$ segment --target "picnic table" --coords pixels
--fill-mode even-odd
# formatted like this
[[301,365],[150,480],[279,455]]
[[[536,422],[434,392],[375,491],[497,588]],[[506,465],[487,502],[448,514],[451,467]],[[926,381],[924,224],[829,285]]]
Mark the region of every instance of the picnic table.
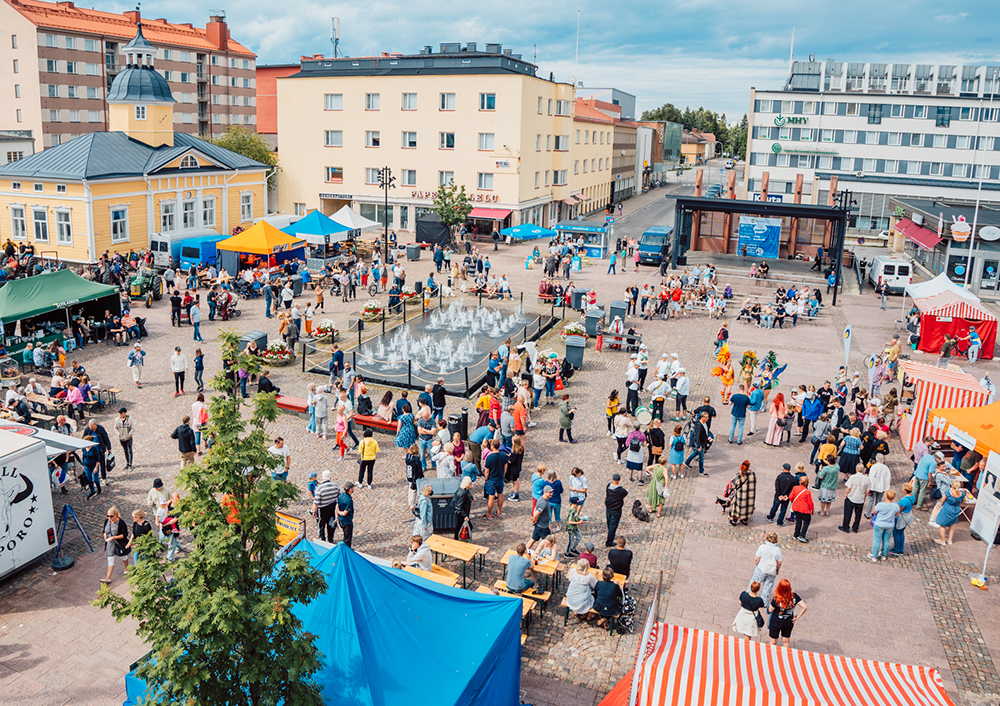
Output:
[[[528,598],[521,597],[522,605],[522,624],[524,625],[526,635],[530,630],[531,615],[536,603],[536,602]],[[499,595],[487,586],[479,586],[476,590],[477,593],[488,595]]]
[[[474,580],[476,576],[477,563],[479,568],[484,568],[485,561],[484,557],[488,551],[487,547],[460,541],[438,535],[432,534],[427,543],[435,555],[441,554],[448,557],[456,559],[462,562],[462,587],[466,588],[466,567],[471,560],[473,563]],[[434,560],[437,561],[437,555]]]
[[[615,573],[613,580],[620,588],[624,589],[624,585],[627,581],[628,577],[622,574]],[[602,569],[596,568],[592,568],[588,570],[598,581],[602,580]]]
[[454,578],[437,574],[420,569],[416,567],[407,566],[402,570],[440,584],[457,588],[458,583],[457,574]]
[[[545,577],[545,591],[549,588],[548,583],[550,575],[553,578],[553,582],[556,589],[560,584],[562,571],[565,571],[565,565],[553,560],[544,560],[542,561],[535,561],[534,568],[537,573]],[[508,550],[502,558],[501,563],[503,566],[503,577],[506,582],[506,571],[508,563],[510,557],[516,555],[515,550]]]

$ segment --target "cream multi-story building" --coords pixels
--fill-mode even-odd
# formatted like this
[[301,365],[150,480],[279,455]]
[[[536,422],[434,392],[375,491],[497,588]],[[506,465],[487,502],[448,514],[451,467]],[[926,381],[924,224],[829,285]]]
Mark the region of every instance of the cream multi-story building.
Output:
[[[481,232],[529,222],[547,226],[590,210],[600,194],[594,190],[586,207],[574,196],[597,186],[597,182],[578,185],[574,167],[577,156],[574,86],[536,77],[537,67],[493,43],[478,51],[476,45],[442,44],[438,53],[428,46],[418,55],[384,54],[378,57],[304,60],[299,73],[277,80],[278,143],[281,147],[280,210],[301,214],[314,207],[329,215],[346,204],[381,223],[385,214],[384,195],[378,181],[379,169],[389,166],[396,184],[389,192],[389,228],[414,232],[417,218],[431,212],[435,190],[451,182],[465,187],[475,207],[471,217]],[[609,184],[611,179],[611,144],[607,144],[598,172]],[[612,141],[612,121],[595,129]]]
[[[43,2],[39,0],[3,0],[0,4],[0,130],[32,130],[36,150],[52,147],[78,136],[108,130],[107,92],[117,74],[126,67],[122,49],[135,34],[140,17],[137,10],[118,14],[75,6],[74,2]],[[213,13],[204,29],[159,19],[142,21],[147,39],[161,51],[158,69],[168,83],[174,99],[173,120],[175,131],[212,138],[222,134],[234,123],[256,129],[255,53],[230,38],[224,15]]]
[[577,100],[574,122],[573,157],[573,173],[571,177],[576,194],[575,198],[584,202],[579,208],[584,213],[605,208],[611,199],[612,164],[613,154],[615,120],[584,100]]

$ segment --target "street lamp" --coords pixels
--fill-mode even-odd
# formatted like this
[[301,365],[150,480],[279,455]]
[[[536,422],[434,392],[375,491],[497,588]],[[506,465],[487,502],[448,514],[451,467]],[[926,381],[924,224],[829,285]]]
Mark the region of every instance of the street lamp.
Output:
[[[835,276],[834,288],[832,302],[832,306],[837,306],[837,299],[838,289],[841,283],[842,271],[843,254],[846,242],[846,232],[848,221],[845,217],[844,227],[840,229],[835,249],[836,262],[833,263]],[[854,195],[848,190],[843,190],[837,193],[838,208],[848,212],[848,218],[852,207],[857,205],[857,201],[851,197]]]
[[388,194],[390,188],[395,188],[395,179],[392,175],[390,167],[386,166],[378,170],[378,184],[384,191],[384,255],[385,265],[387,266],[389,262],[388,249],[388,234],[389,230],[388,207]]

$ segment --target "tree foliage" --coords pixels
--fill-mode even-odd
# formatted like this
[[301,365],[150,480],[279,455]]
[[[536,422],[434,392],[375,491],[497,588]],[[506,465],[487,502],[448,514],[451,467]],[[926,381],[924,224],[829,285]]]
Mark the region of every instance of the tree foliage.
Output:
[[[235,394],[235,382],[220,372],[213,381],[213,387],[226,393],[211,400],[209,424],[202,431],[215,435],[215,442],[200,463],[183,468],[178,481],[183,493],[178,515],[181,525],[191,532],[192,541],[189,554],[173,563],[166,562],[164,548],[151,533],[136,543],[143,560],[129,574],[131,597],[125,598],[103,586],[94,605],[110,608],[117,621],[132,617],[139,622],[138,634],[150,645],[152,656],[138,666],[138,674],[148,684],[147,704],[164,705],[276,706],[280,704],[318,706],[324,702],[313,676],[321,665],[313,635],[306,633],[290,609],[294,603],[306,604],[327,589],[322,573],[311,568],[303,554],[293,555],[276,571],[277,534],[275,512],[300,494],[296,485],[272,479],[270,472],[281,460],[266,451],[270,441],[264,427],[278,416],[274,395],[256,395],[249,418],[244,419],[242,398]],[[223,359],[252,372],[260,367],[257,359],[238,352],[238,333],[223,332]],[[222,505],[223,497],[234,502],[240,522],[227,523],[228,508]]]
[[740,125],[728,125],[725,114],[720,114],[702,107],[693,110],[688,107],[682,111],[671,103],[667,103],[660,107],[652,110],[644,111],[641,117],[642,121],[667,121],[681,124],[685,130],[696,130],[701,132],[714,134],[722,147],[722,151],[741,157],[745,151],[745,128],[742,149],[737,149],[737,141]]
[[456,186],[452,180],[449,184],[440,186],[435,193],[433,201],[433,208],[441,219],[442,223],[450,229],[454,226],[465,222],[473,207],[464,186]]
[[278,158],[277,154],[271,147],[257,132],[246,129],[238,125],[231,125],[223,135],[211,142],[216,145],[272,167],[277,167],[270,175],[268,179],[268,188],[274,188],[277,184]]

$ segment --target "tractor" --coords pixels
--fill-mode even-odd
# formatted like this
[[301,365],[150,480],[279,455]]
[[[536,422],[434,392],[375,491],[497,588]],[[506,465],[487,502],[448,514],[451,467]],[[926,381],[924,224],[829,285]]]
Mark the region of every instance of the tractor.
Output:
[[146,308],[150,308],[154,300],[158,301],[162,298],[165,291],[165,284],[163,278],[152,269],[141,267],[133,277],[130,284],[130,296],[131,300],[145,299],[145,304]]

